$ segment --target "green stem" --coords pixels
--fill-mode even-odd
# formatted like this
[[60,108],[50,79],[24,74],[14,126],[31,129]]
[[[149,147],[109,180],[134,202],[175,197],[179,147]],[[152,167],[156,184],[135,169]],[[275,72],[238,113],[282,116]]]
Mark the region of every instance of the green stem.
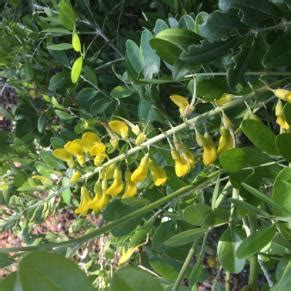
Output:
[[173,286],[172,291],[177,291],[180,285],[181,281],[182,281],[192,258],[195,252],[195,250],[198,240],[195,240],[192,245],[185,260],[181,269]]
[[[258,271],[258,266],[257,255],[256,257],[255,255],[250,258],[249,259],[250,266],[249,273],[248,285],[251,290],[257,290]],[[255,232],[256,230],[256,220],[254,215],[248,215],[248,219],[249,223],[250,231],[251,234]]]
[[37,246],[30,246],[14,248],[4,248],[0,249],[0,253],[31,251],[48,249],[52,249],[60,247],[67,247],[76,244],[81,244],[97,237],[100,235],[110,231],[115,227],[126,221],[128,221],[144,214],[184,194],[188,194],[193,193],[193,190],[201,189],[204,185],[208,186],[210,181],[212,181],[221,172],[217,171],[206,177],[201,177],[195,181],[190,185],[185,186],[174,192],[150,204],[128,214],[118,219],[111,222],[100,228],[80,237],[58,243],[49,243]]
[[230,280],[231,276],[230,278],[230,272],[226,272],[225,277],[225,290],[227,291],[231,291],[231,287]]

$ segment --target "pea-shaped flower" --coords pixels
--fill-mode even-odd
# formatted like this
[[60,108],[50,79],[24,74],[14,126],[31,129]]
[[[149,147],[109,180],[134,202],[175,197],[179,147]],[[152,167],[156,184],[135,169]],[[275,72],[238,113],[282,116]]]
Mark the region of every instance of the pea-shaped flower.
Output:
[[281,128],[287,130],[289,129],[289,125],[287,121],[286,120],[284,113],[283,106],[281,100],[278,100],[278,101],[275,108],[276,122],[280,127]]
[[86,215],[90,207],[91,200],[89,192],[87,188],[88,187],[82,186],[81,189],[81,200],[79,206],[75,211],[76,214]]
[[92,132],[84,132],[82,136],[82,142],[83,150],[87,153],[89,152],[92,146],[96,143],[101,143],[101,139],[100,138],[96,133]]
[[106,195],[109,195],[113,197],[117,196],[118,194],[122,192],[123,188],[122,173],[121,169],[118,167],[116,167],[114,171],[113,183],[111,185],[105,192]]
[[203,147],[203,162],[205,166],[207,166],[215,162],[217,158],[217,152],[214,144],[209,134],[207,133],[206,132],[204,136]]
[[178,106],[179,110],[181,116],[184,117],[190,114],[193,110],[192,106],[191,106],[186,98],[180,95],[171,95],[170,98],[174,103]]
[[280,88],[276,89],[270,89],[274,94],[274,95],[280,99],[289,102],[287,103],[291,103],[291,91],[290,91],[286,89],[283,89]]
[[85,162],[85,158],[82,146],[82,141],[78,139],[75,139],[75,140],[67,142],[64,147],[67,152],[68,152],[75,157],[80,165],[81,166],[83,166]]
[[221,127],[220,129],[220,133],[221,135],[219,140],[218,145],[217,153],[220,154],[229,149],[231,149],[235,147],[235,141],[233,135],[230,130],[225,128],[226,127]]
[[59,149],[55,149],[52,154],[53,154],[53,156],[60,160],[61,160],[67,163],[68,167],[72,168],[74,166],[74,162],[72,154],[71,154],[66,150],[63,148],[57,148]]
[[128,126],[125,122],[118,120],[113,120],[108,123],[109,128],[115,133],[119,135],[124,139],[126,139],[128,136]]
[[148,154],[144,157],[143,157],[139,165],[132,174],[131,177],[131,181],[135,183],[142,182],[146,179],[148,173],[149,165],[149,159]]
[[191,168],[189,161],[188,161],[180,155],[180,153],[176,150],[172,150],[171,153],[171,155],[175,163],[175,172],[178,177],[182,177],[186,175],[190,172]]
[[131,177],[132,173],[128,170],[126,170],[125,175],[125,190],[122,196],[122,198],[129,198],[134,197],[137,193],[137,187],[135,183],[131,181]]
[[167,181],[167,175],[164,169],[159,166],[152,160],[150,160],[149,167],[153,180],[155,186],[160,186],[166,183]]

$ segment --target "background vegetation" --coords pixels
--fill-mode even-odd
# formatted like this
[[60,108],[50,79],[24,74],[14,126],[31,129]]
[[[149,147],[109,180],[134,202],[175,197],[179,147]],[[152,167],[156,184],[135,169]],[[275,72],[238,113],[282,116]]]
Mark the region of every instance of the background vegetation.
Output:
[[[46,291],[57,290],[197,290],[289,290],[291,276],[290,243],[291,183],[290,154],[291,95],[290,86],[291,44],[290,29],[291,21],[290,0],[247,0],[193,1],[187,0],[91,1],[87,0],[23,1],[0,1],[0,75],[1,79],[0,132],[0,228],[3,233],[9,231],[21,240],[21,245],[0,249],[0,267],[10,271],[10,275],[0,281],[0,290]],[[101,153],[99,147],[93,155],[84,140],[87,132],[96,133],[107,151]],[[49,231],[42,227],[51,222],[63,224],[62,230],[54,228]],[[116,190],[120,187],[137,187],[137,193],[125,195],[124,190]],[[115,177],[109,175],[104,172],[111,167]],[[127,175],[128,171],[135,173],[136,179]],[[98,204],[90,204],[96,195]],[[73,158],[74,166],[68,167]]]

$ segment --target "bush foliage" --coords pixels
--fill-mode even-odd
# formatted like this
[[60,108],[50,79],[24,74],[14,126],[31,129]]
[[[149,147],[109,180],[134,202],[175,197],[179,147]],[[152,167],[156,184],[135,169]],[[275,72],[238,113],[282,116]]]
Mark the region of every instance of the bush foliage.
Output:
[[[84,0],[1,1],[0,66],[2,101],[0,116],[4,125],[0,132],[1,149],[0,156],[0,231],[11,230],[21,239],[23,246],[0,249],[0,267],[9,269],[12,264],[18,268],[0,281],[0,290],[46,291],[59,290],[198,290],[199,286],[211,286],[212,290],[289,290],[291,274],[290,244],[291,186],[290,152],[291,100],[290,82],[291,52],[291,2],[287,0],[244,0],[194,1],[186,0],[92,1]],[[61,213],[68,213],[74,217],[66,232],[35,234],[34,227]]]

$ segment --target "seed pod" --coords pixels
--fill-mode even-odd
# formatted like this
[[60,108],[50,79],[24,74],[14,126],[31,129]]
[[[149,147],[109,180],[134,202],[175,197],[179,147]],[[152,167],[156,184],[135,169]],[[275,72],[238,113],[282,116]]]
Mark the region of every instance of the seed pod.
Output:
[[143,157],[139,165],[136,169],[132,174],[131,177],[131,181],[135,183],[142,182],[146,179],[148,173],[149,165],[149,159],[148,154],[144,157]]
[[165,170],[160,167],[152,160],[150,160],[149,167],[154,183],[155,186],[160,186],[166,183],[167,179],[167,175],[165,171]]

